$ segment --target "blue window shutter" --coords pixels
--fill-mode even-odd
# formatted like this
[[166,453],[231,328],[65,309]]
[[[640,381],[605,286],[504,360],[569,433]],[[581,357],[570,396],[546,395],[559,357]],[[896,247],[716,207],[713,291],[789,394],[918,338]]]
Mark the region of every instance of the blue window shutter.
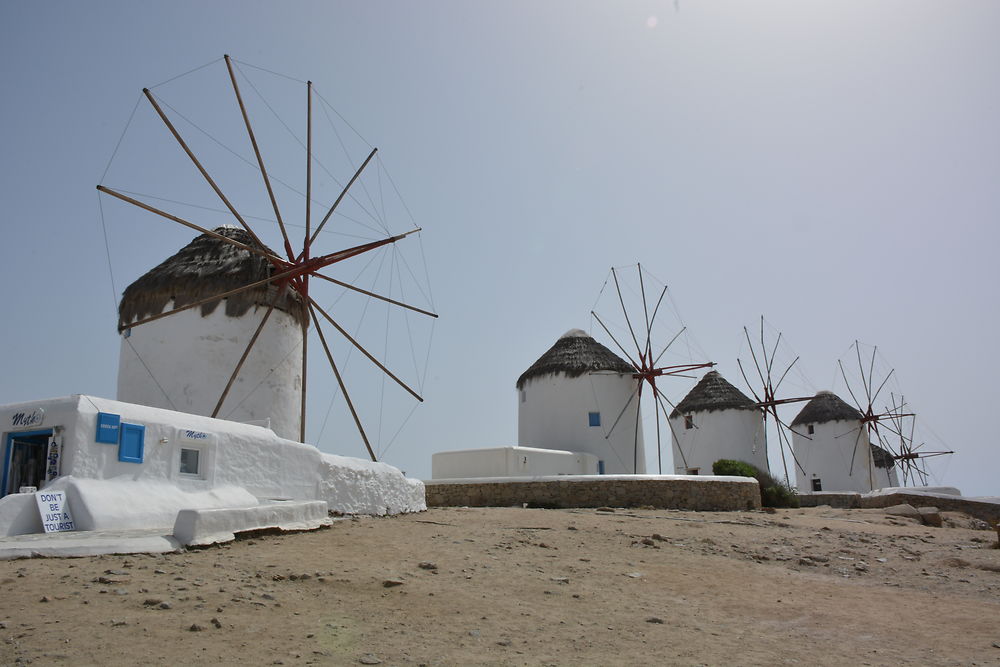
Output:
[[145,426],[136,424],[121,423],[121,437],[119,447],[119,461],[137,463],[142,463],[144,454],[144,438]]
[[590,427],[597,427],[601,425],[600,412],[588,412],[589,424]]

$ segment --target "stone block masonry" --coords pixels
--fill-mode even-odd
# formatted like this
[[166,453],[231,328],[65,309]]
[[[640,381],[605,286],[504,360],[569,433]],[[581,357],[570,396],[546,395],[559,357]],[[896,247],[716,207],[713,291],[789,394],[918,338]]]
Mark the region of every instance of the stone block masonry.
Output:
[[474,507],[504,507],[525,505],[546,508],[613,507],[648,507],[702,511],[734,511],[760,509],[760,493],[756,479],[742,477],[661,475],[577,475],[524,478],[501,478],[424,481],[427,507],[467,506]]

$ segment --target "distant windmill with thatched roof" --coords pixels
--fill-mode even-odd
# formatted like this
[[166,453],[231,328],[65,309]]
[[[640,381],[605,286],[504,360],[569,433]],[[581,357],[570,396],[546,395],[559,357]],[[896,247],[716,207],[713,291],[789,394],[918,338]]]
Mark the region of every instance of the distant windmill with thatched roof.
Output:
[[863,414],[830,391],[820,391],[805,405],[791,423],[795,458],[799,465],[796,476],[798,491],[805,493],[823,491],[845,491],[868,492],[874,489],[899,485],[894,458],[890,452],[869,440]]
[[[635,392],[634,367],[580,329],[572,329],[564,334],[518,378],[518,445],[524,447],[536,447],[589,453],[598,457],[600,471],[609,474],[645,473],[646,469],[641,423],[638,412],[618,412],[622,405],[628,405]],[[614,424],[622,427],[612,432]]]
[[687,395],[678,403],[670,415],[673,449],[674,472],[681,474],[712,474],[713,463],[720,459],[738,460],[751,464],[762,470],[768,470],[766,442],[763,417],[757,403],[742,393],[715,370],[707,373]]

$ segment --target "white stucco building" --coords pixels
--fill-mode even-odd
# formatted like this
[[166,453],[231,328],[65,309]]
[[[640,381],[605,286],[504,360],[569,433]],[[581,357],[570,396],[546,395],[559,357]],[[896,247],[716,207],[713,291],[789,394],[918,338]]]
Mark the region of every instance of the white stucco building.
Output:
[[893,455],[869,441],[867,427],[862,422],[863,414],[830,391],[821,391],[807,403],[791,423],[793,450],[798,464],[796,468],[796,485],[800,493],[827,491],[848,491],[865,493],[879,488],[899,486]]
[[423,483],[405,478],[399,470],[386,464],[322,453],[314,446],[280,438],[268,428],[82,395],[0,406],[0,445],[4,456],[0,492],[0,536],[42,532],[42,522],[32,487],[42,491],[64,490],[78,530],[171,529],[181,510],[259,507],[290,501],[323,501],[322,516],[328,509],[346,513],[382,514],[425,510]]
[[722,377],[717,371],[709,371],[698,383],[676,406],[669,416],[672,439],[674,473],[712,475],[712,464],[721,458],[746,462],[762,470],[768,470],[765,430],[762,413],[755,403]]
[[[297,293],[285,286],[279,295],[277,286],[269,284],[134,327],[134,322],[268,278],[274,270],[267,260],[204,233],[137,280],[125,290],[119,308],[120,354],[117,397],[121,401],[201,415],[211,415],[259,324],[272,302],[276,304],[217,415],[228,420],[268,425],[280,437],[300,441],[303,324],[308,316]],[[242,229],[222,226],[214,231],[249,246],[252,238]]]
[[633,367],[580,329],[572,329],[565,334],[518,378],[518,446],[587,453],[597,457],[599,474],[644,474],[646,470],[643,437]]

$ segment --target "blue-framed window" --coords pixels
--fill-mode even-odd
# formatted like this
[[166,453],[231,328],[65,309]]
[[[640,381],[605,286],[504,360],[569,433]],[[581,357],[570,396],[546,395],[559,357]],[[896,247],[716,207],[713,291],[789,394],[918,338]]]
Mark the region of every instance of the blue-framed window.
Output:
[[601,424],[601,419],[600,412],[588,412],[589,427],[599,427]]
[[144,425],[125,423],[121,423],[118,461],[137,463],[142,463],[144,455],[144,435],[145,429]]

